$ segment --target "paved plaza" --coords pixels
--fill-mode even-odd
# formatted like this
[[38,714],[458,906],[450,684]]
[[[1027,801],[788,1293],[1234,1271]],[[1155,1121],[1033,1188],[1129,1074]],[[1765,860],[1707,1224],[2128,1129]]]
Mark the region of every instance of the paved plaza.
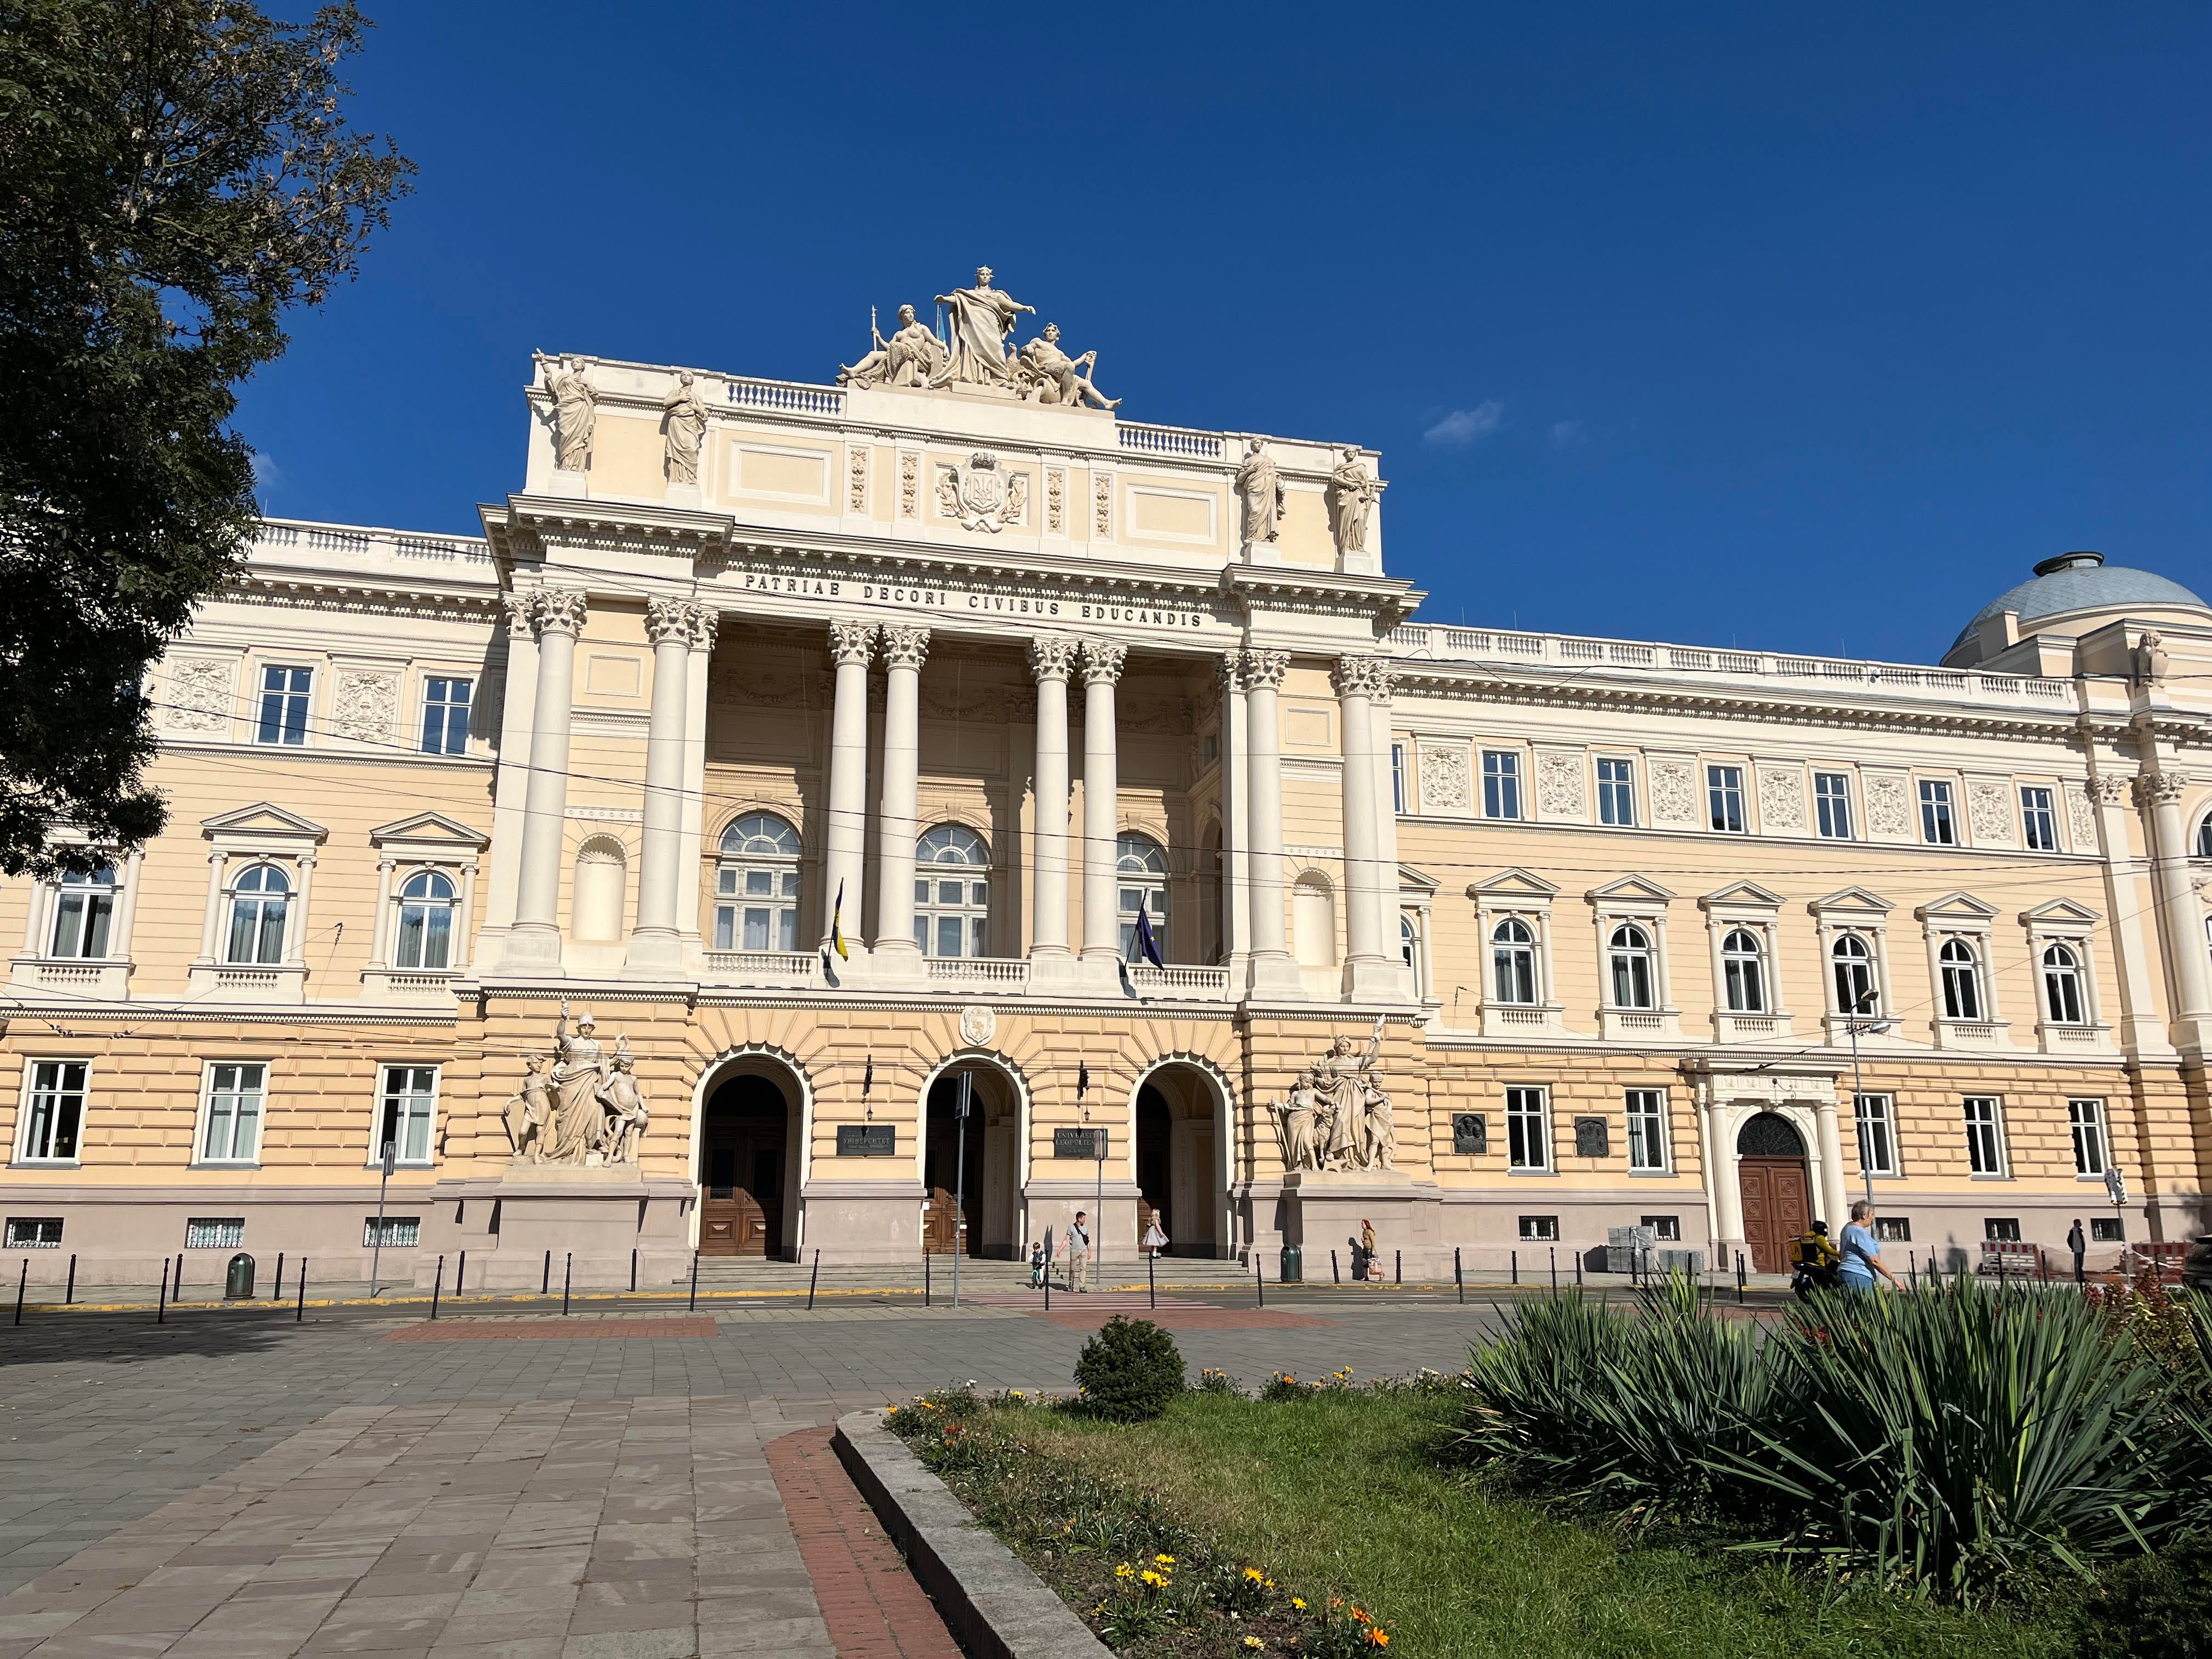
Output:
[[[949,1639],[828,1451],[826,1427],[838,1414],[946,1383],[1061,1389],[1085,1334],[1117,1306],[1144,1311],[1143,1296],[1038,1299],[1000,1296],[959,1309],[853,1304],[685,1308],[663,1302],[572,1313],[472,1306],[428,1323],[421,1308],[234,1310],[191,1307],[157,1324],[149,1313],[39,1312],[0,1333],[5,1389],[0,1488],[0,1659],[268,1659],[343,1652],[518,1659],[684,1659],[691,1654],[950,1655]],[[1310,1375],[1349,1364],[1363,1374],[1455,1369],[1492,1316],[1484,1305],[1357,1292],[1270,1296],[1271,1306],[1185,1291],[1158,1310],[1188,1361],[1256,1382],[1278,1369]]]

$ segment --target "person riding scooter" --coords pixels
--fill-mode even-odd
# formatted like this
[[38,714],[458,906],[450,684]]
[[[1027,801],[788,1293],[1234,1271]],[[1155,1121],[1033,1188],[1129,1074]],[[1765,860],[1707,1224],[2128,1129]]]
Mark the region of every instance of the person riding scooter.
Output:
[[1791,1290],[1802,1300],[1808,1300],[1814,1291],[1839,1288],[1841,1256],[1829,1237],[1826,1222],[1814,1219],[1810,1231],[1794,1239],[1791,1249]]

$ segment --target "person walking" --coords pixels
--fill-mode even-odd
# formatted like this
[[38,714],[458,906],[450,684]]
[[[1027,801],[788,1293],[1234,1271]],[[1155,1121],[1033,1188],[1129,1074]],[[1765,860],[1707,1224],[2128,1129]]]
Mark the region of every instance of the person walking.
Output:
[[1143,1242],[1143,1247],[1155,1260],[1168,1247],[1170,1241],[1161,1227],[1156,1212],[1148,1222]]
[[1379,1284],[1381,1280],[1375,1267],[1376,1257],[1376,1235],[1370,1219],[1362,1218],[1360,1224],[1360,1244],[1364,1263],[1365,1275],[1369,1281]]
[[1046,1259],[1041,1242],[1032,1241],[1030,1249],[1029,1259],[1030,1270],[1030,1285],[1031,1288],[1042,1288],[1046,1269]]
[[1079,1210],[1070,1225],[1066,1237],[1066,1256],[1069,1290],[1075,1292],[1085,1292],[1087,1289],[1082,1281],[1085,1274],[1091,1243],[1087,1213]]
[[1888,1280],[1893,1289],[1903,1289],[1893,1273],[1881,1259],[1880,1246],[1874,1230],[1875,1206],[1862,1199],[1851,1204],[1850,1223],[1844,1228],[1838,1244],[1841,1260],[1838,1279],[1842,1288],[1852,1291],[1873,1291],[1876,1273]]
[[2072,1256],[2075,1283],[2079,1286],[2086,1285],[2085,1258],[2087,1241],[2081,1220],[2078,1218],[2074,1219],[2066,1240],[2066,1245]]

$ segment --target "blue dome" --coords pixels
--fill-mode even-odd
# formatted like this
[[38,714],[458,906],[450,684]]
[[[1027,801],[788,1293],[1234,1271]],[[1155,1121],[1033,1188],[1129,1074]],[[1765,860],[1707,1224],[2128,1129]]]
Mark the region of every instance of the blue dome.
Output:
[[1953,644],[1952,653],[1972,642],[1982,621],[2004,611],[2016,611],[2023,626],[2039,619],[2070,612],[2140,607],[2212,609],[2199,595],[2164,576],[2136,568],[2104,564],[2100,554],[2078,551],[2045,561],[2036,566],[2036,575],[1999,595],[1978,611]]

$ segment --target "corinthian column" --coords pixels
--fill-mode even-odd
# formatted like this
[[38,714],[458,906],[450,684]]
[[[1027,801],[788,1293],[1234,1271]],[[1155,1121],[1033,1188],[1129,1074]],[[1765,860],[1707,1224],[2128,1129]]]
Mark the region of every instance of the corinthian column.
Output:
[[647,604],[645,625],[655,654],[647,735],[638,911],[626,956],[627,970],[647,974],[671,974],[681,971],[683,952],[676,923],[680,872],[689,671],[695,634],[708,614],[696,604],[672,599],[655,599]]
[[532,597],[529,619],[539,648],[514,921],[507,936],[501,969],[506,972],[558,972],[562,954],[558,912],[564,841],[574,648],[587,614],[586,597],[580,592],[545,589]]
[[830,643],[836,665],[830,764],[822,943],[829,945],[841,893],[844,896],[841,923],[849,948],[859,934],[864,870],[868,668],[877,629],[872,623],[841,618],[830,624]]
[[2208,940],[2201,906],[2191,878],[2186,833],[2179,805],[2188,780],[2179,772],[2145,772],[2136,781],[2136,805],[2149,813],[2153,854],[2166,946],[2173,967],[2177,1002],[2174,1041],[2184,1047],[2202,1042],[2200,1022],[2212,1021],[2212,973],[2208,973]]
[[1342,741],[1343,787],[1340,801],[1346,877],[1348,957],[1343,975],[1346,991],[1355,997],[1388,997],[1396,993],[1398,978],[1384,950],[1382,915],[1381,857],[1373,710],[1376,698],[1387,694],[1390,673],[1380,659],[1347,656],[1338,660],[1332,678],[1339,697]]
[[1070,799],[1067,684],[1079,649],[1074,640],[1047,637],[1031,640],[1029,659],[1036,687],[1034,824],[1032,833],[1033,927],[1030,950],[1032,983],[1065,979],[1072,957],[1069,925],[1069,867],[1066,835]]
[[917,979],[925,972],[913,934],[915,909],[914,878],[918,820],[919,718],[918,677],[928,648],[929,631],[920,625],[884,625],[880,631],[887,671],[878,844],[877,927],[873,950],[877,962],[908,969]]
[[1251,988],[1255,994],[1293,999],[1304,996],[1303,982],[1286,943],[1279,725],[1278,694],[1290,661],[1287,652],[1247,650],[1243,663],[1249,731],[1249,849],[1253,957]]
[[1110,967],[1121,959],[1117,907],[1118,770],[1115,690],[1126,659],[1126,646],[1092,639],[1083,643],[1083,672],[1086,690],[1084,838],[1084,941],[1080,957],[1086,962]]

